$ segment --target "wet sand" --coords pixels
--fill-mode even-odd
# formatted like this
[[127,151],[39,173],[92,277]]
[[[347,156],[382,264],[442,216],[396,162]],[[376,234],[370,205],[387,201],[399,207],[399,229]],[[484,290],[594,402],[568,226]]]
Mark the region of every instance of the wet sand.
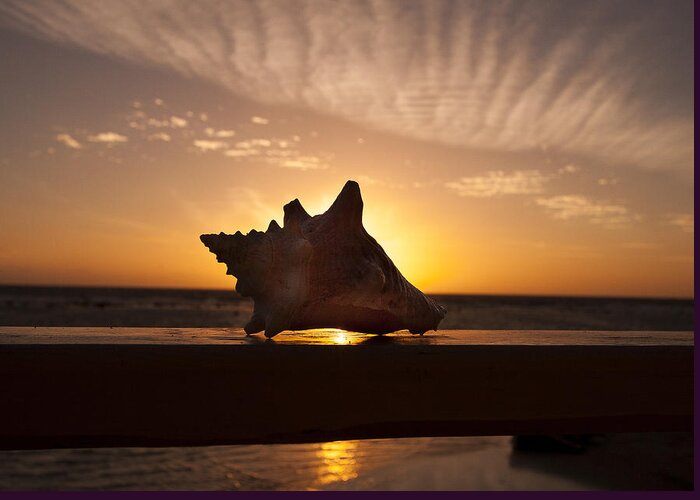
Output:
[[546,453],[513,451],[511,437],[425,438],[349,441],[284,445],[257,445],[184,448],[129,448],[83,449],[0,452],[0,489],[9,490],[386,490],[688,490],[693,488],[692,435],[685,433],[617,434],[604,436],[584,453]]

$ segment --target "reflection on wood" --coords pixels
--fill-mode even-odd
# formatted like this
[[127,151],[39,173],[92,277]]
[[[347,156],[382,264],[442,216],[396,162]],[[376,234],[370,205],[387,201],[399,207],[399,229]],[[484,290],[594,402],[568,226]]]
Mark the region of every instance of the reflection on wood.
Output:
[[267,339],[261,335],[246,335],[242,328],[144,328],[124,327],[116,328],[94,327],[0,327],[0,344],[160,344],[175,345],[205,344],[214,345],[356,345],[405,345],[409,346],[446,345],[580,345],[584,346],[601,345],[635,346],[652,345],[666,346],[671,345],[693,346],[693,332],[679,331],[588,331],[558,330],[440,330],[420,336],[411,335],[406,332],[398,332],[380,336],[331,328],[318,329],[283,333],[272,339]]

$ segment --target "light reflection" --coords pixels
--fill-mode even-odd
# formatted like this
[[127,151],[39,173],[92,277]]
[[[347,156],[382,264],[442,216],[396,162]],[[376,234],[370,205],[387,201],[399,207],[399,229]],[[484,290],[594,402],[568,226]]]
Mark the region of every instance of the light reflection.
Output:
[[317,456],[321,459],[322,462],[318,470],[316,483],[320,485],[325,485],[336,482],[343,481],[347,481],[358,477],[358,464],[356,460],[356,454],[358,445],[357,441],[335,441],[333,442],[321,443]]
[[346,330],[340,329],[331,328],[326,330],[333,335],[332,342],[336,344],[349,344],[348,333]]
[[311,343],[321,345],[345,345],[356,344],[373,336],[370,334],[363,333],[337,328],[312,328],[314,329],[296,330],[293,332],[289,332],[279,338],[279,341],[294,342],[302,342],[306,344]]

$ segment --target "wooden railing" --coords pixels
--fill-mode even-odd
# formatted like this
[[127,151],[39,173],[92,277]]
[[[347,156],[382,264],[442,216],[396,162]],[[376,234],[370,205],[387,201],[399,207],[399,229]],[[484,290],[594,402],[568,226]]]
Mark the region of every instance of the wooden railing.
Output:
[[335,330],[283,333],[269,341],[259,337],[248,337],[236,329],[64,328],[0,327],[0,449],[125,446],[167,446],[295,442],[365,438],[461,435],[492,435],[692,430],[693,417],[693,332],[476,331],[456,330],[436,332],[417,337],[401,333],[380,337]]

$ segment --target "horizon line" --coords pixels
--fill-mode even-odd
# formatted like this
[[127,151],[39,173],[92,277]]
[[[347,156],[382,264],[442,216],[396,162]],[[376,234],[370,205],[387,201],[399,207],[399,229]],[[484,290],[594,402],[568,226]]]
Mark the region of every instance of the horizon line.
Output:
[[[675,300],[694,301],[694,295],[690,296],[649,296],[615,295],[576,294],[566,293],[561,294],[547,293],[542,294],[532,293],[488,293],[466,292],[447,292],[441,293],[423,292],[427,295],[435,296],[507,297],[558,298],[600,299],[639,300]],[[232,292],[238,294],[234,288],[164,286],[124,285],[45,284],[0,283],[0,288],[78,288],[136,290],[161,290],[184,291],[201,291]]]

